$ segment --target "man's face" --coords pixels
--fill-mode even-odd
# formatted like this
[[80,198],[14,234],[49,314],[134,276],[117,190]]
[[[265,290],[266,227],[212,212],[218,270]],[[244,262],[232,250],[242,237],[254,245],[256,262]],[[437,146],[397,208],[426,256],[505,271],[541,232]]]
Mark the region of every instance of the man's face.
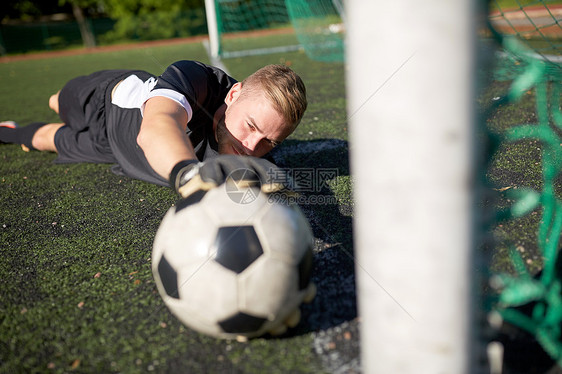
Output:
[[237,83],[231,90],[225,100],[227,107],[223,117],[218,120],[216,130],[216,136],[220,154],[247,155],[261,157],[271,150],[291,133],[291,127],[272,106],[262,93],[252,93],[240,96],[241,84]]

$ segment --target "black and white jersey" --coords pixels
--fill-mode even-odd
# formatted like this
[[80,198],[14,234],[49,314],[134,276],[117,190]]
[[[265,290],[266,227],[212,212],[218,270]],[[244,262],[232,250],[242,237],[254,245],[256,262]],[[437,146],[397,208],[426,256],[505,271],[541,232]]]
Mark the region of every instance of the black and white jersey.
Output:
[[185,109],[188,117],[187,134],[194,148],[197,157],[200,161],[218,154],[218,148],[213,129],[213,115],[222,104],[229,90],[236,81],[220,69],[194,61],[179,61],[169,66],[158,78],[146,72],[133,72],[121,80],[109,98],[111,102],[106,104],[107,135],[113,153],[121,170],[113,170],[135,178],[159,184],[168,183],[155,173],[149,165],[136,141],[140,128],[145,103],[148,99],[158,96],[170,98],[175,101]]

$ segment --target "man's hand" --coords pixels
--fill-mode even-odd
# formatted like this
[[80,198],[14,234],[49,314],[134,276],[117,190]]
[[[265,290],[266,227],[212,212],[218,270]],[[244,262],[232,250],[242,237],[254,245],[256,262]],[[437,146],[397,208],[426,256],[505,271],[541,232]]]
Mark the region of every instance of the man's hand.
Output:
[[244,187],[259,186],[263,193],[273,193],[283,191],[289,191],[292,187],[289,179],[285,173],[272,163],[264,159],[248,156],[221,155],[203,162],[198,162],[194,160],[188,160],[182,161],[175,165],[170,175],[170,184],[184,199],[198,191],[207,191],[224,183],[229,179]]

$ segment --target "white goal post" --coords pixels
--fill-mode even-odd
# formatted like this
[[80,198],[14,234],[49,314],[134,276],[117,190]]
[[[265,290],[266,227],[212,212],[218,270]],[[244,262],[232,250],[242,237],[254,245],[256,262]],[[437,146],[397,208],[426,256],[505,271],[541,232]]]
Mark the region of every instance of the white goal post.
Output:
[[218,59],[220,50],[219,30],[218,29],[216,9],[214,0],[205,0],[205,7],[207,23],[209,40],[209,52],[211,59]]
[[224,33],[234,32],[242,30],[248,31],[263,29],[282,24],[290,25],[290,20],[288,15],[285,0],[258,1],[254,0],[243,1],[237,0],[205,0],[205,6],[209,40],[207,48],[211,61],[219,61],[226,58],[235,58],[258,55],[287,52],[301,50],[301,46],[294,35],[285,41],[275,45],[249,46],[231,50],[225,44],[223,38]]
[[355,210],[354,215],[356,266],[361,327],[362,368],[364,373],[468,373],[471,369],[472,284],[471,280],[473,185],[473,133],[474,129],[473,86],[475,63],[475,6],[472,1],[408,0],[379,2],[355,0],[345,2],[347,21],[346,64],[351,170],[354,181]]

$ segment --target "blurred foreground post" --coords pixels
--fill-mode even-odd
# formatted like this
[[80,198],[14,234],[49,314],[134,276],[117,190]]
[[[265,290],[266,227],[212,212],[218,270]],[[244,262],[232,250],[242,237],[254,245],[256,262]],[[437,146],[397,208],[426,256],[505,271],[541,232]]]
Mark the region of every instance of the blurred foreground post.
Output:
[[220,41],[216,10],[215,1],[213,0],[205,0],[205,7],[207,24],[209,40],[209,54],[212,59],[218,59],[220,52]]
[[410,0],[379,2],[351,0],[346,2],[348,116],[351,130],[350,147],[355,203],[355,248],[360,317],[362,322],[361,343],[363,373],[468,373],[471,369],[471,287],[473,164],[472,156],[474,111],[473,103],[475,12],[471,1]]

